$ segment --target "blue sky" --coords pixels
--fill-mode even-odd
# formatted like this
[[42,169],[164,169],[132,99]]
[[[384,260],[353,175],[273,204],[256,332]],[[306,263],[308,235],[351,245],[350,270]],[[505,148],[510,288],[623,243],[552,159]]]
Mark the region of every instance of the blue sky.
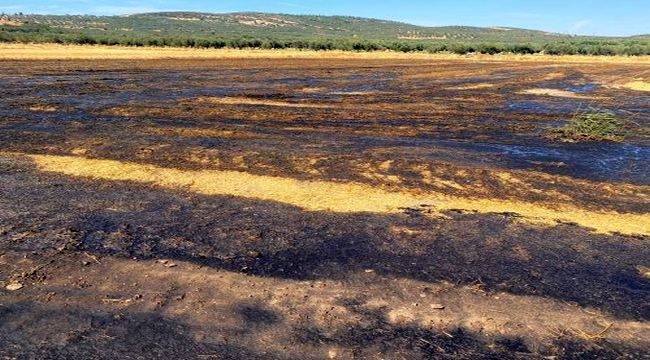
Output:
[[307,0],[261,1],[249,0],[231,1],[147,0],[139,1],[117,0],[110,1],[82,0],[0,0],[0,12],[15,13],[117,15],[141,12],[181,10],[212,12],[253,11],[299,14],[348,15],[396,20],[427,26],[452,25],[497,26],[520,27],[575,34],[598,35],[628,35],[650,33],[650,0],[425,0],[374,0]]

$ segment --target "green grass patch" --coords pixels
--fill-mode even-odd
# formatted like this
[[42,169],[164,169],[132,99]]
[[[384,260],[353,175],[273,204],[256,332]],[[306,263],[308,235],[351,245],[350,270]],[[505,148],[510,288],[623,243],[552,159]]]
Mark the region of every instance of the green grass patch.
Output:
[[622,140],[625,134],[623,130],[626,122],[621,119],[613,112],[608,110],[594,109],[590,109],[585,111],[578,111],[574,116],[567,124],[560,128],[552,129],[552,134],[554,138],[558,138],[565,141],[618,141]]

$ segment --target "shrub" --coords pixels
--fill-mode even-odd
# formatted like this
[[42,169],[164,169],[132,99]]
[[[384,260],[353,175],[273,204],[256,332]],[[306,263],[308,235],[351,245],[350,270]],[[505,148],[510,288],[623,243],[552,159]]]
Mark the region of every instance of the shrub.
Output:
[[472,45],[464,44],[452,44],[449,49],[452,52],[458,54],[466,54],[475,52],[477,50]]
[[551,43],[544,45],[544,50],[543,48],[544,53],[551,55],[573,55],[577,53],[577,49],[574,44],[564,43]]
[[557,129],[553,129],[553,136],[568,141],[615,141],[620,140],[623,136],[622,128],[625,123],[617,117],[615,113],[607,110],[591,109],[590,110],[577,112],[571,120],[564,126]]
[[499,46],[488,44],[482,44],[477,47],[477,51],[480,53],[485,54],[490,54],[492,55],[503,52],[503,49],[498,47]]
[[87,35],[82,34],[73,41],[77,44],[85,45],[86,44],[90,45],[97,44],[97,40]]
[[533,54],[538,53],[542,50],[540,48],[530,44],[516,44],[512,45],[509,45],[504,48],[508,52],[516,54]]

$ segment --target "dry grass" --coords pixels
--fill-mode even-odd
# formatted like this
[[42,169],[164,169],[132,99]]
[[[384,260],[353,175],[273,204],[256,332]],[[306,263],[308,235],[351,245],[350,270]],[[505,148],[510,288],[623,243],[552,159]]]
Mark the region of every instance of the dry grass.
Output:
[[99,60],[110,59],[192,59],[265,58],[295,58],[318,59],[412,59],[431,60],[462,59],[482,61],[512,61],[596,63],[637,63],[650,64],[650,56],[627,57],[623,56],[554,56],[537,54],[533,55],[520,55],[508,54],[490,55],[480,54],[466,55],[446,54],[406,53],[387,51],[365,52],[337,51],[322,51],[287,49],[277,50],[247,49],[243,50],[233,49],[203,49],[181,48],[145,47],[133,47],[86,45],[34,44],[18,44],[9,43],[0,45],[0,59],[7,60],[42,60],[75,59]]
[[160,128],[153,127],[142,130],[148,134],[165,136],[194,137],[227,138],[228,139],[239,139],[256,138],[269,137],[268,135],[253,133],[253,132],[237,130],[230,130],[214,128],[170,127],[166,127]]
[[495,86],[495,84],[487,83],[480,83],[476,84],[471,84],[447,88],[447,89],[452,90],[474,90],[491,88]]
[[31,111],[40,112],[55,112],[60,110],[57,106],[51,105],[40,104],[36,105],[28,106],[27,109]]
[[400,191],[393,192],[359,183],[342,183],[327,181],[307,181],[280,177],[257,175],[235,171],[189,171],[111,160],[101,160],[70,156],[42,155],[25,155],[36,163],[40,170],[87,178],[147,183],[169,189],[184,189],[206,195],[229,195],[283,203],[296,206],[309,211],[366,212],[390,214],[402,212],[404,208],[422,209],[423,203],[439,212],[455,209],[488,213],[515,213],[532,222],[554,226],[558,221],[574,223],[602,233],[617,232],[625,234],[650,235],[650,214],[630,214],[607,211],[600,212],[583,209],[567,204],[554,209],[530,202],[498,199],[477,199],[449,196],[433,192],[423,193]]
[[650,91],[650,83],[645,81],[637,80],[638,81],[633,81],[623,84],[622,87],[628,89],[640,91]]
[[22,22],[6,19],[0,19],[0,25],[5,26],[22,26],[23,24]]
[[519,92],[519,94],[534,95],[545,96],[558,97],[578,99],[597,99],[598,97],[591,96],[578,94],[570,91],[556,89],[542,88],[535,88],[533,89],[527,89]]
[[333,106],[329,104],[324,104],[300,102],[292,102],[272,100],[244,97],[225,97],[221,98],[215,97],[201,97],[194,100],[198,102],[206,102],[214,104],[237,105],[275,106],[276,107],[303,108],[332,108]]
[[563,78],[567,76],[568,75],[564,72],[552,72],[547,74],[541,79],[546,80],[554,80]]
[[447,107],[439,103],[430,101],[420,102],[387,102],[365,103],[361,106],[356,102],[348,100],[347,102],[323,102],[285,101],[259,98],[240,96],[235,97],[202,97],[185,100],[184,103],[195,104],[239,105],[263,106],[285,108],[295,108],[353,110],[357,111],[361,108],[365,110],[376,111],[391,111],[395,110],[402,111],[413,111],[433,110],[441,111]]
[[645,266],[640,265],[636,267],[640,276],[647,279],[650,279],[650,268]]

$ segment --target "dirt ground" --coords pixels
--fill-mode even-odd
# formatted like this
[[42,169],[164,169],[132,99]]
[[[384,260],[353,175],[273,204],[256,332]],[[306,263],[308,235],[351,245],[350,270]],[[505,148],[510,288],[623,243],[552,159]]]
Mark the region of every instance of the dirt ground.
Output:
[[[488,61],[465,59],[229,59],[49,60],[0,60],[0,359],[351,359],[538,359],[650,359],[650,143],[647,130],[650,123],[650,64],[614,62]],[[565,124],[577,110],[589,107],[608,108],[631,121],[623,142],[567,143],[547,137],[551,128]]]

